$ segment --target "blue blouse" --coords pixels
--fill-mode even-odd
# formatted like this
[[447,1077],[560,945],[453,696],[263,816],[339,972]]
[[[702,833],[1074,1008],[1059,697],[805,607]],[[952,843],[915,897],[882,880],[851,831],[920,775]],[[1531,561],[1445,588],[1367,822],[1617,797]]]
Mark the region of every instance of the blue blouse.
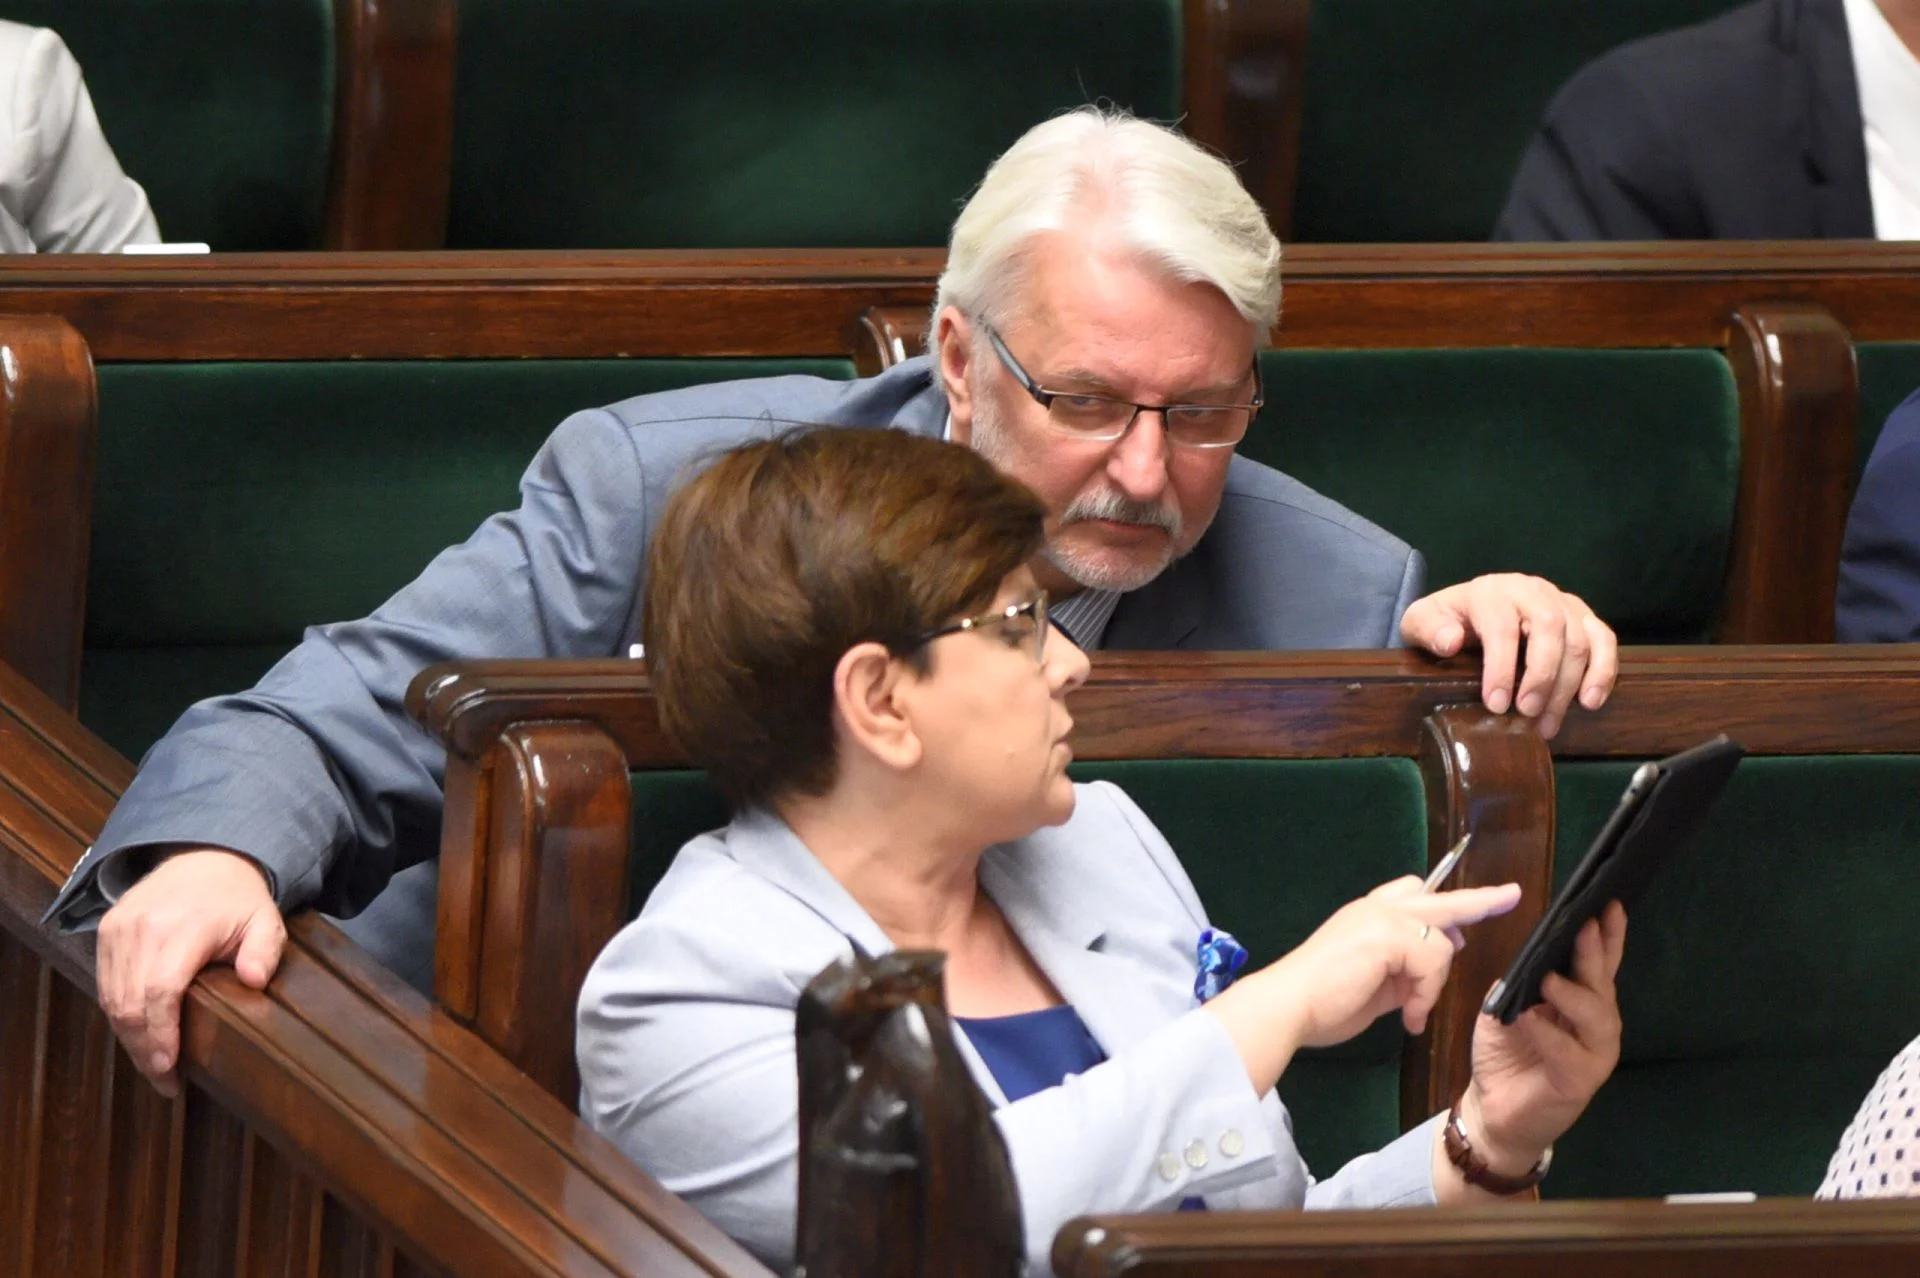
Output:
[[992,1018],[956,1018],[1010,1103],[1063,1082],[1070,1075],[1082,1074],[1107,1058],[1072,1006],[1064,1004],[1031,1012]]
[[[955,1018],[1011,1103],[1064,1082],[1071,1075],[1083,1073],[1108,1059],[1075,1010],[1068,1004],[1031,1012],[991,1018]],[[1204,1200],[1196,1196],[1181,1200],[1180,1211],[1206,1210]]]

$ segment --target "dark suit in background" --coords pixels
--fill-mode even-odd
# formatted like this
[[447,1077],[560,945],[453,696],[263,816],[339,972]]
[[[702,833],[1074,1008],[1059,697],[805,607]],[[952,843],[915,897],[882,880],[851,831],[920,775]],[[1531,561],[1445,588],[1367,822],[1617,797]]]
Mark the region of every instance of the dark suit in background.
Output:
[[1859,100],[1842,0],[1759,0],[1704,23],[1622,45],[1581,70],[1557,95],[1522,162],[1492,237],[1497,240],[1784,239],[1874,237],[1874,226]]
[[1908,642],[1920,640],[1920,392],[1914,393],[1889,416],[1863,472],[1846,524],[1836,600],[1835,637],[1839,642]]

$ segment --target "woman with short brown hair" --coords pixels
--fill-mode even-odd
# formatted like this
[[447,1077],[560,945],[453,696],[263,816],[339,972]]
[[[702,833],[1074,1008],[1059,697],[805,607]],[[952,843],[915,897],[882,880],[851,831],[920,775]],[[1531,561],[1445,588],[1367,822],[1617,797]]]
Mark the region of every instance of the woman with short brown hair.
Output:
[[1344,1041],[1396,1008],[1412,1033],[1422,1029],[1466,925],[1517,903],[1515,885],[1426,894],[1417,878],[1397,880],[1342,908],[1293,953],[1231,984],[1230,940],[1212,932],[1183,868],[1144,814],[1111,784],[1072,785],[1066,697],[1087,675],[1086,656],[1046,624],[1047,601],[1026,563],[1042,544],[1043,507],[971,450],[898,432],[822,429],[744,446],[722,456],[673,496],[652,544],[643,633],[664,727],[739,805],[732,823],[685,846],[640,913],[600,955],[582,991],[577,1039],[585,1118],[777,1270],[791,1263],[796,1210],[797,1118],[794,1011],[804,984],[853,948],[944,950],[947,1001],[972,1073],[994,1104],[1018,1180],[1030,1264],[1041,1272],[1056,1229],[1075,1214],[1151,1210],[1385,1205],[1457,1200],[1533,1184],[1550,1144],[1577,1116],[1617,1060],[1619,1021],[1613,986],[1625,930],[1618,908],[1581,934],[1572,977],[1549,977],[1545,1003],[1506,1028],[1483,1017],[1475,1038],[1475,1079],[1455,1111],[1469,1157],[1453,1160],[1436,1118],[1317,1184],[1302,1162],[1274,1085],[1298,1048]]

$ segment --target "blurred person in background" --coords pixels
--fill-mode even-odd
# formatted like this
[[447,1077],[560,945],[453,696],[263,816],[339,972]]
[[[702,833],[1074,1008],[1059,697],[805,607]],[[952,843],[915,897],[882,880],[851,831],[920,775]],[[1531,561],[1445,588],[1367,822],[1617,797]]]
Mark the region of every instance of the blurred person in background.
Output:
[[104,253],[120,251],[125,245],[158,243],[160,235],[144,189],[123,172],[101,129],[79,65],[60,37],[50,30],[0,20],[0,184],[0,253]]

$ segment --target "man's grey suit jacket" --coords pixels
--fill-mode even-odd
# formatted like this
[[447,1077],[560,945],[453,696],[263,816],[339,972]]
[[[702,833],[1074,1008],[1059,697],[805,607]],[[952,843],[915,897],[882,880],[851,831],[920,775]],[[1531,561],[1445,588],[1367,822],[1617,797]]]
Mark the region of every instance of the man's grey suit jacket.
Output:
[[[408,685],[421,668],[447,659],[623,656],[637,637],[648,542],[667,496],[688,471],[726,447],[806,423],[898,428],[937,437],[946,426],[946,401],[923,357],[875,378],[847,383],[796,376],[718,384],[647,396],[572,415],[549,438],[522,479],[520,507],[491,517],[366,619],[317,626],[251,690],[195,704],[147,755],[140,771],[48,914],[67,928],[90,926],[136,875],[140,849],[158,843],[202,844],[242,851],[267,870],[279,906],[351,914],[367,905],[397,870],[436,855],[444,773],[444,752],[409,719],[403,706]],[[1190,555],[1119,604],[1102,642],[1108,648],[1234,650],[1376,647],[1396,644],[1400,614],[1423,591],[1424,560],[1406,544],[1285,475],[1235,457],[1217,518]]]

